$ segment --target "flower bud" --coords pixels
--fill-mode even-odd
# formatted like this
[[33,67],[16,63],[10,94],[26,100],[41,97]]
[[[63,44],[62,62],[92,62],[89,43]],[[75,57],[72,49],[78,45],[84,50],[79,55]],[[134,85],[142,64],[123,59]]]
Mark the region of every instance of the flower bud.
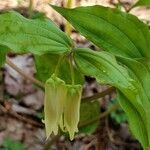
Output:
[[67,93],[64,105],[64,125],[65,129],[69,132],[70,139],[73,140],[75,132],[78,132],[78,125],[80,114],[80,106],[82,91],[82,86],[80,85],[67,85]]
[[58,126],[62,118],[63,111],[64,101],[66,97],[67,88],[64,81],[60,79],[53,74],[46,82],[45,86],[45,90],[44,107],[45,118],[44,122],[45,122],[46,133],[47,139],[53,131],[56,136],[58,132]]

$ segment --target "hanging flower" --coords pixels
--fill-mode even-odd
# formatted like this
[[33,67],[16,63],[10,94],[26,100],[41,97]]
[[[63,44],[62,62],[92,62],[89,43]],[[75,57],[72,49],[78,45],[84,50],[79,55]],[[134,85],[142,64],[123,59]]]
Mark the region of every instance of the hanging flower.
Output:
[[78,125],[80,114],[80,103],[81,99],[82,89],[81,85],[66,85],[64,81],[57,77],[53,74],[50,79],[47,80],[45,86],[45,93],[44,106],[45,120],[44,120],[46,129],[46,133],[47,139],[53,131],[56,136],[58,133],[59,126],[64,132],[69,132],[70,139],[72,140],[74,137],[75,132],[78,132]]
[[69,133],[70,139],[73,140],[75,132],[78,132],[78,125],[80,117],[80,107],[82,91],[82,86],[80,85],[67,85],[67,93],[64,105],[64,126]]
[[45,87],[45,91],[44,108],[45,118],[44,123],[45,121],[46,134],[47,138],[49,137],[52,132],[56,135],[58,134],[58,125],[60,122],[63,111],[64,101],[66,97],[66,95],[67,89],[64,81],[55,76],[55,74],[53,74],[46,82]]

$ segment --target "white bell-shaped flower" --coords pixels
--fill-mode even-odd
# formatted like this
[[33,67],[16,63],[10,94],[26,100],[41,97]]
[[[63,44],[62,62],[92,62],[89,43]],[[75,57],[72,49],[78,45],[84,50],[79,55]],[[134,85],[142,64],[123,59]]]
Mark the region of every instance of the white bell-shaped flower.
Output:
[[44,108],[45,119],[44,122],[45,122],[46,134],[47,138],[49,137],[52,132],[56,135],[58,134],[58,126],[60,122],[61,118],[61,117],[63,113],[64,99],[65,101],[67,89],[64,81],[57,77],[56,77],[54,73],[46,82],[45,87],[45,91]]
[[69,132],[70,139],[73,140],[75,132],[78,132],[78,125],[80,117],[80,107],[82,91],[82,86],[80,85],[67,85],[67,93],[64,105],[64,125],[65,129]]

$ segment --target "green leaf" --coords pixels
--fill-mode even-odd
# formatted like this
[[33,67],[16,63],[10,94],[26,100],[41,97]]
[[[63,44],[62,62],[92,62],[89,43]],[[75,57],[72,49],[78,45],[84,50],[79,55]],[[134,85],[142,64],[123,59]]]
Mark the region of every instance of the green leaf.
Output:
[[[135,128],[133,130],[133,126],[131,126],[133,133],[138,140],[142,143],[143,147],[145,147],[149,145],[149,140],[148,133],[150,125],[148,119],[149,109],[145,111],[145,107],[142,103],[141,95],[139,93],[139,89],[140,85],[138,82],[137,78],[133,78],[133,76],[129,75],[128,70],[117,63],[117,62],[114,56],[107,52],[100,52],[92,51],[88,49],[77,49],[75,52],[74,59],[75,57],[75,62],[79,69],[85,74],[96,78],[98,82],[102,83],[109,84],[116,87],[119,91],[120,94],[121,92],[124,96],[126,100],[126,104],[121,99],[122,108],[127,112],[130,124],[134,123]],[[136,119],[135,121],[134,121],[132,112],[133,113],[135,113]],[[141,124],[136,125],[137,118],[141,123]],[[144,133],[146,132],[147,134]]]
[[141,104],[134,100],[133,102],[133,99],[137,99],[136,98],[138,94],[138,91],[134,84],[136,84],[136,81],[131,78],[128,73],[128,70],[117,63],[117,62],[114,56],[111,54],[107,52],[99,52],[93,51],[89,49],[85,48],[81,49],[76,49],[74,57],[75,61],[76,64],[80,71],[84,73],[86,75],[88,75],[96,78],[96,80],[100,83],[109,84],[115,87],[120,90],[123,94],[129,98],[131,103],[141,112],[144,117],[145,114],[144,109]]
[[4,64],[7,52],[8,52],[8,48],[3,46],[0,46],[0,67]]
[[150,6],[150,0],[138,0],[138,1],[134,6],[134,7],[137,6]]
[[20,142],[19,141],[15,141],[15,140],[10,138],[6,138],[3,142],[3,150],[25,150],[26,149],[24,145]]
[[109,8],[101,6],[97,6],[79,7],[72,9],[63,8],[54,6],[52,6],[55,10],[65,17],[80,33],[99,47],[112,53],[115,55],[120,56],[136,58],[146,57],[150,58],[149,47],[150,49],[150,34],[148,26],[146,25],[142,22],[138,20],[138,18],[130,14],[122,12],[120,10],[112,8]]
[[45,54],[43,55],[34,55],[36,68],[36,78],[44,83],[45,83],[48,78],[54,73],[56,65],[57,65],[59,59],[59,55],[53,54]]
[[[99,6],[80,7],[73,9],[69,9],[53,6],[52,6],[55,10],[65,17],[80,33],[99,47],[113,54],[114,55],[104,52],[101,53],[97,52],[93,52],[87,49],[77,49],[74,56],[76,64],[81,71],[85,74],[96,78],[98,82],[108,84],[115,86],[118,90],[120,101],[122,107],[126,112],[128,116],[131,129],[135,137],[140,141],[142,145],[145,150],[150,150],[150,121],[149,117],[150,111],[150,94],[149,90],[150,84],[150,55],[149,51],[150,47],[150,32],[149,27],[139,20],[134,16],[116,9]],[[117,60],[123,64],[119,65],[113,55],[117,56]]]
[[[127,67],[130,72],[130,73],[135,80],[138,81],[138,84],[134,85],[141,89],[142,88],[147,96],[147,97],[149,100],[150,103],[150,94],[149,90],[150,84],[150,69],[148,63],[147,65],[147,61],[143,62],[145,61],[142,61],[142,64],[138,58],[138,61],[132,59],[121,57],[117,57],[117,60],[123,64],[127,66]],[[139,86],[140,83],[140,88]]]
[[144,148],[144,150],[148,150],[149,144],[148,137],[148,133],[143,121],[143,116],[141,116],[141,115],[124,95],[120,92],[117,93],[119,93],[118,95],[118,99],[122,107],[126,113],[128,117],[129,126],[132,133],[141,143]]
[[133,80],[129,77],[127,70],[117,63],[117,62],[114,56],[107,52],[99,52],[93,51],[87,48],[79,48],[81,49],[76,49],[75,52],[74,56],[75,62],[80,71],[84,73],[86,75],[88,75],[96,78],[98,82],[106,84],[106,83],[114,86],[119,88],[120,89],[124,89],[128,88],[132,90],[134,90],[134,88],[132,85]]
[[[36,76],[39,80],[45,82],[54,72],[57,64],[60,57],[60,55],[52,54],[47,54],[43,55],[40,56],[36,55],[35,56],[35,61],[37,73]],[[60,66],[59,69],[58,73],[58,77],[65,81],[67,84],[71,83],[71,76],[70,67],[69,63],[67,59],[66,59],[62,61]],[[82,74],[74,67],[75,79],[75,84],[83,84],[84,80],[84,78]]]
[[14,50],[14,52],[31,52],[35,54],[40,54],[49,53],[60,54],[68,52],[71,48],[72,46],[72,42],[70,38],[64,33],[51,21],[47,19],[44,20],[46,21],[40,20],[33,20],[27,19],[15,12],[9,12],[4,14],[0,15],[0,27],[1,25],[0,32],[0,45],[8,47],[10,49]]
[[87,75],[94,77],[95,77],[98,82],[101,83],[109,84],[115,87],[120,90],[123,94],[129,98],[131,103],[141,112],[144,117],[145,114],[144,109],[141,104],[134,100],[133,102],[133,99],[137,99],[136,98],[138,94],[138,91],[134,84],[137,82],[131,78],[128,73],[127,69],[118,64],[114,56],[107,52],[100,52],[92,51],[89,49],[84,49],[76,49],[75,56],[74,54],[75,62],[80,71]]
[[138,101],[141,103],[145,111],[145,124],[147,125],[146,128],[148,136],[149,144],[150,142],[150,120],[149,116],[150,112],[150,94],[149,90],[150,84],[150,69],[148,63],[147,65],[147,61],[138,61],[121,57],[117,59],[124,64],[125,65],[126,65],[132,77],[132,78],[136,80],[136,84],[135,85],[138,90],[139,96],[140,97]]
[[[85,133],[89,134],[93,133],[96,129],[98,127],[99,121],[92,123],[90,123],[88,122],[95,118],[98,118],[100,114],[100,107],[98,101],[92,101],[94,102],[82,103],[81,102],[80,113],[80,117],[79,128],[79,132],[81,133]],[[89,124],[86,124],[87,123]]]

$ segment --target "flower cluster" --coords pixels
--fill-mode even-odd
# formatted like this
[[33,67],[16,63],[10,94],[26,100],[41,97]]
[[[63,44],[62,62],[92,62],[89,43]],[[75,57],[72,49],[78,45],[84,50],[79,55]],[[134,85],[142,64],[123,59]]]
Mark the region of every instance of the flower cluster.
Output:
[[69,132],[70,139],[72,140],[74,137],[75,132],[78,132],[78,125],[80,114],[80,105],[82,90],[82,86],[80,85],[69,85],[65,84],[65,82],[59,78],[54,74],[46,81],[45,88],[45,93],[44,106],[45,104],[44,110],[45,116],[45,120],[44,120],[46,129],[46,133],[47,139],[53,131],[56,136],[58,133],[59,126],[64,132]]

